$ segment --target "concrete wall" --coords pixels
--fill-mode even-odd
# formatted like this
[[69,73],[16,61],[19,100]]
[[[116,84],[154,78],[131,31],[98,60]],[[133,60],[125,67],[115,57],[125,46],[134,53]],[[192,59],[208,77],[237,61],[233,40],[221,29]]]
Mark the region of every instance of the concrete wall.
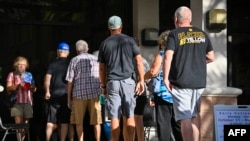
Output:
[[209,10],[214,9],[227,9],[226,5],[227,6],[226,0],[190,0],[191,9],[192,9],[194,15],[193,18],[193,25],[201,28],[207,32],[211,39],[214,48],[215,54],[215,58],[216,56],[215,62],[208,65],[207,87],[226,87],[227,85],[227,29],[225,29],[215,33],[208,30],[207,31],[206,24],[206,14]]
[[[133,0],[133,30],[134,35],[141,39],[141,31],[145,28],[154,28],[159,29],[159,0]],[[142,46],[141,48],[142,56],[146,58],[149,62],[150,64],[153,59],[154,59],[154,55],[158,52],[158,48],[154,47],[148,47]]]

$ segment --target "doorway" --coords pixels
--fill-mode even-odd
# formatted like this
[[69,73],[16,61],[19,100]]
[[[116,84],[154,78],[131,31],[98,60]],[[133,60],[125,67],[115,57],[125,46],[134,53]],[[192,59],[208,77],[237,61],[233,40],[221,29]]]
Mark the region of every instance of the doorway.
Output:
[[249,45],[250,37],[250,29],[246,27],[250,26],[250,13],[249,13],[247,5],[242,4],[240,1],[229,0],[230,1],[227,1],[228,12],[227,10],[228,15],[227,19],[228,23],[227,31],[228,35],[227,34],[228,40],[227,44],[228,60],[228,86],[232,87],[236,87],[242,89],[243,91],[242,96],[241,94],[238,98],[238,104],[250,104],[250,64],[249,57],[250,49]]

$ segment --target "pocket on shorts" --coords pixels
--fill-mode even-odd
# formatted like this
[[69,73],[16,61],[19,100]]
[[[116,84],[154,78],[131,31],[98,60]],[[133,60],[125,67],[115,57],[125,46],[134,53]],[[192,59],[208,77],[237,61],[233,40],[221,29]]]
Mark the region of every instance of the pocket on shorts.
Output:
[[131,78],[126,79],[122,80],[125,84],[131,85],[135,85],[135,81]]
[[110,80],[106,83],[107,91],[112,92],[118,92],[120,88],[119,86],[119,82],[115,80]]

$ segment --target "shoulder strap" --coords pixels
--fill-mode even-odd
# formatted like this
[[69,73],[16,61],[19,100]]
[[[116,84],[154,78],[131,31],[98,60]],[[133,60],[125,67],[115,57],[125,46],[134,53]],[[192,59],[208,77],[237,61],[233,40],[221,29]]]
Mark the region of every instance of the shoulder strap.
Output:
[[160,50],[159,53],[162,57],[163,59],[165,51],[164,50]]
[[166,53],[162,50],[160,50],[159,53],[160,54],[162,58],[160,70],[158,74],[158,78],[159,76],[161,79],[163,71],[163,67],[162,63],[163,65],[164,53]]
[[162,58],[161,65],[161,71],[162,69],[162,65],[164,57],[164,53],[166,53],[162,50],[158,52],[160,53],[158,54],[160,54]]

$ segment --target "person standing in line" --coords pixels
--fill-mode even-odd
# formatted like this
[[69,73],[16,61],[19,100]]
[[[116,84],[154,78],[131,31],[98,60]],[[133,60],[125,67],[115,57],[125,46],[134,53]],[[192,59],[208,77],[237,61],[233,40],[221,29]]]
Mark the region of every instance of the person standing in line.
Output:
[[74,139],[74,130],[73,125],[70,125],[70,114],[71,110],[68,108],[67,103],[67,83],[65,80],[67,69],[69,64],[69,60],[67,58],[70,52],[70,48],[68,44],[66,42],[62,42],[58,44],[57,51],[57,59],[49,64],[46,75],[45,76],[44,82],[45,94],[45,100],[47,100],[48,108],[47,114],[46,135],[46,141],[50,141],[54,130],[57,128],[60,141],[66,141],[68,135],[69,141],[73,141]]
[[[108,27],[111,35],[104,40],[101,44],[99,49],[99,53],[98,60],[100,62],[99,75],[100,73],[101,86],[103,89],[103,94],[105,94],[107,98],[107,107],[111,121],[111,131],[112,141],[119,141],[120,133],[120,123],[119,125],[121,114],[122,114],[124,122],[123,122],[126,127],[126,131],[123,131],[124,136],[124,141],[130,141],[134,140],[135,127],[134,112],[135,104],[136,104],[134,96],[136,95],[140,95],[145,91],[144,84],[144,68],[141,55],[139,49],[136,44],[133,38],[129,36],[122,33],[122,19],[118,16],[111,16],[108,20]],[[135,59],[136,69],[138,70],[137,79],[137,83],[133,78],[133,74],[135,73],[134,59]]]
[[76,48],[77,56],[73,57],[70,62],[67,72],[66,79],[68,82],[67,86],[68,100],[68,106],[71,107],[72,113],[71,111],[71,116],[70,120],[71,124],[76,124],[76,130],[78,138],[78,141],[84,141],[84,136],[83,123],[85,114],[88,109],[90,117],[90,124],[94,126],[94,132],[96,141],[100,141],[101,137],[101,126],[102,122],[101,105],[99,99],[99,97],[102,91],[101,88],[99,76],[99,64],[97,60],[97,57],[93,55],[88,53],[89,48],[87,42],[83,40],[78,40],[76,43]]
[[145,74],[144,79],[148,80],[155,76],[159,73],[159,74],[161,78],[163,91],[159,93],[153,93],[155,106],[156,110],[156,114],[157,132],[159,141],[170,141],[174,140],[178,141],[182,141],[181,131],[180,127],[180,123],[179,121],[175,121],[175,116],[173,108],[173,100],[171,95],[165,86],[163,80],[162,61],[163,63],[164,50],[166,46],[166,43],[170,30],[165,30],[167,31],[162,32],[158,38],[159,52],[156,54],[151,66],[150,70]]
[[169,34],[168,39],[166,45],[164,59],[164,82],[169,91],[172,93],[173,100],[173,104],[175,115],[176,120],[181,122],[181,130],[182,136],[184,141],[200,141],[200,126],[199,109],[201,100],[201,96],[206,86],[207,64],[214,61],[214,53],[212,45],[210,40],[207,34],[202,30],[198,28],[191,25],[192,17],[192,13],[190,9],[185,6],[180,6],[175,12],[175,16],[174,21],[176,29],[171,30]]
[[[137,141],[144,141],[144,127],[143,118],[144,108],[147,102],[148,102],[147,99],[147,92],[148,92],[146,88],[146,85],[145,87],[145,91],[139,96],[137,96],[136,101],[136,106],[134,111],[135,117],[134,115],[135,121],[136,131],[136,135]],[[142,59],[144,67],[144,72],[146,72],[150,69],[149,64],[145,58],[143,56]],[[140,42],[137,38],[134,38],[134,40],[135,40],[138,47],[139,48],[141,47]]]
[[[29,123],[29,121],[33,116],[33,110],[32,106],[33,104],[33,99],[32,95],[36,90],[37,89],[35,83],[32,73],[28,72],[27,70],[29,67],[28,59],[22,56],[18,56],[15,60],[13,66],[15,70],[9,73],[7,77],[7,82],[6,87],[8,94],[15,94],[16,96],[16,102],[11,109],[11,117],[15,117],[14,118],[16,124],[25,123]],[[17,133],[17,140],[19,141],[23,141],[25,138],[25,134],[23,133]]]

